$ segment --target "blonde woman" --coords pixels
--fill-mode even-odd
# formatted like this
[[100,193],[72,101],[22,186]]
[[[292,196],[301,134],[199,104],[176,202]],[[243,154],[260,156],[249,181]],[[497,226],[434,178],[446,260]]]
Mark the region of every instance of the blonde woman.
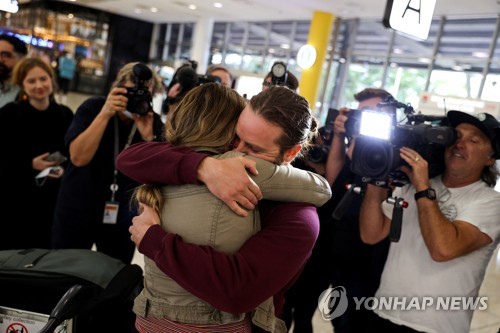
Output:
[[52,246],[57,249],[73,248],[91,249],[94,243],[99,251],[127,263],[131,262],[135,249],[134,245],[129,242],[128,230],[135,212],[129,210],[129,204],[133,189],[139,185],[116,170],[115,160],[120,151],[131,144],[147,141],[159,141],[163,136],[164,127],[159,115],[148,108],[148,96],[161,88],[160,78],[143,63],[133,62],[125,65],[120,69],[107,96],[93,96],[82,103],[77,109],[72,123],[66,135],[66,142],[70,151],[70,160],[62,182],[55,213],[52,237]]

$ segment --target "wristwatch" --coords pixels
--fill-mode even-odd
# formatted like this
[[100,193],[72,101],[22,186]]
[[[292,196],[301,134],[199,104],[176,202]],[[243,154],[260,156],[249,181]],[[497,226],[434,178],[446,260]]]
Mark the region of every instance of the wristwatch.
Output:
[[416,201],[421,198],[425,197],[431,200],[436,200],[436,193],[434,189],[432,188],[427,188],[427,189],[417,192],[414,195],[415,201]]

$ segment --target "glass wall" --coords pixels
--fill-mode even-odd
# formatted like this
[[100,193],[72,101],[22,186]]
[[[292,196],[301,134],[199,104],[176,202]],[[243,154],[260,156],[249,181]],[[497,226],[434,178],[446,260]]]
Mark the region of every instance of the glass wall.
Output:
[[335,88],[342,89],[341,98],[332,101],[333,106],[354,105],[353,94],[367,86],[384,88],[390,92],[400,101],[412,104],[417,110],[421,93],[425,91],[445,96],[475,99],[479,97],[494,101],[500,100],[491,88],[496,84],[497,74],[493,73],[500,63],[494,56],[491,60],[491,64],[488,69],[490,52],[498,37],[498,16],[489,17],[461,18],[438,18],[433,20],[428,39],[424,41],[411,39],[400,35],[391,30],[385,30],[377,21],[354,21],[350,24],[346,23],[347,36],[353,40],[354,47],[341,49],[346,59],[341,65],[349,67],[345,74],[338,70],[338,75],[347,77],[344,84]]
[[[383,26],[380,20],[337,19],[336,28],[333,32],[318,94],[318,102],[314,106],[315,115],[322,121],[326,120],[325,110],[329,107],[352,106],[356,104],[352,95],[367,87],[384,88],[393,94],[399,101],[412,104],[417,111],[422,91],[445,96],[484,100],[500,102],[500,95],[495,92],[500,79],[500,48],[498,41],[499,20],[498,15],[476,17],[436,17],[432,22],[429,36],[425,41],[411,39]],[[225,64],[238,77],[244,77],[243,85],[258,85],[276,60],[288,63],[288,69],[300,79],[301,71],[295,60],[298,49],[308,40],[310,21],[281,21],[277,22],[215,22],[211,42],[209,63]],[[169,29],[187,24],[165,24]],[[258,87],[251,87],[246,91],[259,92]],[[186,51],[181,53],[187,60],[190,52]],[[177,43],[191,43],[183,39]]]

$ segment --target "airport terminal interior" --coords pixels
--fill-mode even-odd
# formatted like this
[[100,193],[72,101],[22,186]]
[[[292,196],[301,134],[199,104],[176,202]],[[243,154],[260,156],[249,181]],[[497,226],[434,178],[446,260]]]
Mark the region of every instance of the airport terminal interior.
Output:
[[[57,99],[74,111],[90,96],[105,95],[119,67],[128,61],[141,61],[151,66],[161,77],[166,88],[171,82],[176,69],[190,60],[196,60],[199,74],[211,65],[223,65],[232,73],[232,88],[249,99],[262,90],[262,80],[276,62],[282,62],[300,81],[299,90],[308,100],[315,116],[322,126],[332,121],[333,111],[343,106],[356,107],[354,94],[367,87],[385,88],[400,102],[426,115],[444,116],[447,110],[461,110],[472,113],[486,110],[500,120],[500,1],[487,0],[469,1],[435,0],[436,6],[429,19],[424,36],[412,36],[387,26],[384,0],[340,1],[306,0],[292,4],[288,1],[246,1],[226,0],[207,5],[206,1],[118,1],[69,0],[65,1],[19,1],[19,13],[0,12],[0,32],[14,34],[30,44],[30,55],[45,57],[54,65],[62,51],[69,51],[77,61],[77,73],[66,96]],[[498,246],[490,261],[479,295],[488,297],[488,309],[474,312],[470,333],[500,333],[500,254]],[[315,38],[311,33],[314,20],[327,32],[316,59],[322,61],[314,74],[309,71],[312,65],[304,65],[304,45]],[[313,318],[314,333],[332,333],[332,326],[317,310]],[[153,101],[154,111],[160,114],[165,94],[158,94]],[[133,262],[144,268],[143,255],[135,251]],[[318,13],[328,16],[326,20],[316,17]],[[218,6],[227,8],[220,13]],[[500,183],[494,188],[500,192]]]

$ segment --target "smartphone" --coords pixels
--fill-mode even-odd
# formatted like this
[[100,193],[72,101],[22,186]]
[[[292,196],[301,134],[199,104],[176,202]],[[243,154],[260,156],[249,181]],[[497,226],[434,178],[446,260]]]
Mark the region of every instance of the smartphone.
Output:
[[59,175],[63,169],[63,168],[59,166],[54,166],[56,167],[51,167],[49,173],[49,174],[54,175]]
[[65,162],[67,159],[67,157],[58,151],[52,153],[44,159],[47,161],[51,161],[49,162],[56,161],[60,163],[60,164]]

